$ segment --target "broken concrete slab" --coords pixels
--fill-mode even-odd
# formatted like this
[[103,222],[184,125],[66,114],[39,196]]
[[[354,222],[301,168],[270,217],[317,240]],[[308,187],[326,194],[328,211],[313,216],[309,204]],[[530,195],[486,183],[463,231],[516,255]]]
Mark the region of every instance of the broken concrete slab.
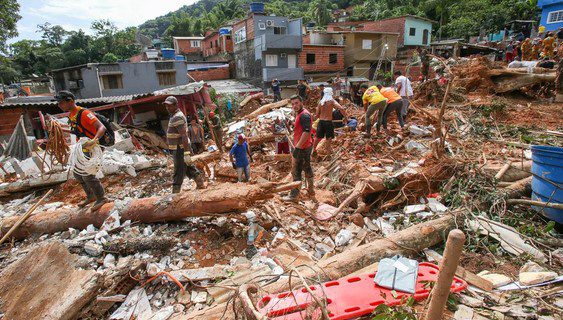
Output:
[[512,282],[512,279],[504,275],[500,274],[489,273],[489,271],[484,271],[477,274],[477,275],[491,282],[492,283],[494,288],[499,288],[497,287],[503,286]]
[[553,279],[557,278],[558,274],[554,272],[547,272],[543,271],[545,272],[521,272],[519,275],[519,282],[524,285],[533,285],[553,280]]
[[58,242],[52,242],[33,249],[23,257],[5,268],[0,275],[0,298],[3,302],[0,308],[6,319],[20,320],[37,319],[75,319],[83,307],[94,298],[99,287],[99,276],[94,270],[80,270],[75,267],[76,257],[70,253],[64,245]]
[[145,289],[139,288],[130,292],[125,301],[118,309],[113,312],[109,318],[111,320],[127,320],[131,319],[142,320],[149,320],[153,315],[147,295]]

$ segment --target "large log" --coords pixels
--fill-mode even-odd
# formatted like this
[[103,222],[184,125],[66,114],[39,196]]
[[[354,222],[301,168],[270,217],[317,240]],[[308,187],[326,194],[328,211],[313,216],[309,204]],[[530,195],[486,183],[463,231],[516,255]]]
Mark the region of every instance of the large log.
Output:
[[244,100],[239,103],[240,107],[244,107],[249,101],[256,99],[260,99],[264,97],[264,93],[262,92],[260,92],[252,95],[248,95]]
[[191,157],[191,160],[195,163],[207,164],[214,161],[221,159],[221,153],[217,151],[215,152],[204,152],[200,154],[195,155]]
[[[532,161],[525,161],[523,162],[513,162],[506,172],[505,172],[500,180],[507,182],[514,182],[525,178],[531,176],[531,169]],[[486,166],[483,168],[486,174],[490,176],[494,176],[501,168],[500,164]]]
[[284,99],[277,102],[272,103],[264,105],[254,111],[245,117],[245,118],[249,119],[253,119],[259,116],[260,115],[265,114],[269,112],[274,109],[278,108],[283,107],[289,104],[289,99]]
[[276,142],[275,141],[277,135],[273,133],[269,133],[271,134],[266,134],[255,136],[249,137],[247,138],[249,146],[257,146],[266,143]]
[[498,93],[504,93],[517,90],[524,87],[543,82],[553,82],[556,78],[556,74],[516,74],[509,76],[504,76],[497,79],[492,79],[495,83],[495,91]]
[[[211,189],[202,190],[196,190],[168,196],[134,199],[120,208],[121,219],[149,223],[168,221],[177,221],[187,217],[194,217],[207,215],[233,212],[246,210],[257,201],[270,198],[276,193],[286,191],[298,186],[300,182],[285,184],[268,183],[251,185],[247,184],[236,184],[226,183]],[[88,209],[79,210],[75,208],[41,212],[32,216],[15,231],[11,236],[17,239],[22,239],[30,235],[50,234],[70,228],[85,229],[90,223],[99,228],[109,215],[115,203],[107,203],[96,212],[92,212]],[[10,217],[2,221],[1,234],[6,233],[20,217]]]
[[[321,282],[340,278],[373,264],[384,258],[398,254],[403,255],[411,255],[442,242],[446,234],[455,227],[455,219],[458,214],[451,214],[440,218],[415,225],[391,235],[387,238],[380,239],[348,250],[321,261],[311,268],[300,269],[304,278],[320,278]],[[215,306],[193,313],[172,318],[177,319],[234,319],[231,312],[225,312],[226,303],[222,303]],[[282,278],[278,281],[261,288],[263,292],[273,293],[289,290],[289,284],[288,279]],[[298,280],[293,279],[293,290],[300,284]]]

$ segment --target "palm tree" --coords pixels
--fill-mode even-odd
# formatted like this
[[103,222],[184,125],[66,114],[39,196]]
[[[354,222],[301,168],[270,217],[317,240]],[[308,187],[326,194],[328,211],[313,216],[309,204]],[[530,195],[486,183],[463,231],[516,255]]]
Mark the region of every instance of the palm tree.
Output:
[[331,10],[333,5],[327,0],[314,0],[310,3],[309,10],[310,15],[318,26],[326,26],[332,19],[332,14]]

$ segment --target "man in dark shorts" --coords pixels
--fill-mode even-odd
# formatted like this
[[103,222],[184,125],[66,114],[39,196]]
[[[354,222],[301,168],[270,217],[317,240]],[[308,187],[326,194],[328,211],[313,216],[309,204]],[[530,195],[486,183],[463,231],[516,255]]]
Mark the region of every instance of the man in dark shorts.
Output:
[[325,88],[323,97],[320,101],[317,107],[316,116],[319,120],[317,128],[317,132],[315,137],[313,150],[313,154],[316,154],[316,149],[319,142],[324,138],[331,141],[334,137],[333,109],[338,109],[345,117],[346,113],[344,109],[333,97],[333,92],[332,88]]

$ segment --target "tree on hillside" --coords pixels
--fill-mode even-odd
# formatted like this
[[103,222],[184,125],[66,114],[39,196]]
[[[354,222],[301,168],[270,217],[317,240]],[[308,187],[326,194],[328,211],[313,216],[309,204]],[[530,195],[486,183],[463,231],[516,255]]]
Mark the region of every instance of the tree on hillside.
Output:
[[333,7],[329,0],[313,0],[309,6],[309,14],[315,23],[319,26],[325,26],[332,21],[332,9]]
[[15,81],[19,78],[21,77],[21,73],[17,70],[16,70],[12,61],[7,58],[0,56],[0,84],[8,84]]
[[16,37],[18,34],[16,24],[21,18],[19,14],[19,10],[20,6],[16,0],[0,0],[0,52],[5,50],[6,41],[11,38]]
[[42,33],[42,37],[46,42],[52,46],[59,47],[61,46],[64,40],[68,33],[64,28],[59,25],[51,25],[48,21],[42,25],[37,25],[37,32]]

